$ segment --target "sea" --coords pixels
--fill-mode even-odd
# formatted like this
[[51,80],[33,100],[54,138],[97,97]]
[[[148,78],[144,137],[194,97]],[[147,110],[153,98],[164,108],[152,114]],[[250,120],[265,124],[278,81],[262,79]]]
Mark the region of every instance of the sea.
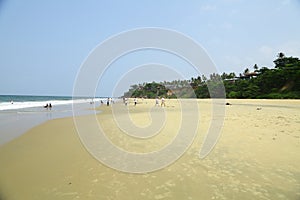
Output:
[[[78,97],[74,98],[70,96],[42,96],[20,95],[0,95],[0,146],[10,141],[26,132],[35,126],[50,120],[59,118],[70,117],[74,115],[81,115],[92,114],[98,112],[94,108],[99,106],[106,101],[107,98],[101,97]],[[46,105],[50,105],[51,103],[51,107],[46,107]],[[76,108],[76,112],[74,112],[74,108]]]

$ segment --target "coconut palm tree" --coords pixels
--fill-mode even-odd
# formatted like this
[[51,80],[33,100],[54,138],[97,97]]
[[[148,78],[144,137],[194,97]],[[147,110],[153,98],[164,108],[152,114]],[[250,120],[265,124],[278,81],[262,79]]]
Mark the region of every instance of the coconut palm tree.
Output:
[[281,59],[285,57],[285,54],[281,52],[280,53],[279,52],[277,56],[280,60]]
[[253,67],[254,68],[254,72],[257,72],[258,71],[258,67],[256,63]]

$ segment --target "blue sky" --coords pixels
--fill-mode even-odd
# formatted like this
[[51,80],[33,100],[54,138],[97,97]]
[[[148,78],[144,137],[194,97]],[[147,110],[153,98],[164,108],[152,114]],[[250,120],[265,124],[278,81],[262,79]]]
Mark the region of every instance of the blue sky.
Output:
[[[300,57],[300,1],[296,0],[233,0],[169,1],[165,0],[161,1],[129,1],[60,1],[56,0],[46,1],[31,0],[25,1],[17,0],[0,0],[0,94],[60,95],[71,95],[76,75],[82,63],[96,46],[111,36],[127,30],[144,27],[158,27],[176,30],[194,39],[204,48],[217,67],[219,72],[242,72],[246,67],[250,68],[254,65],[272,67],[277,52],[283,52],[288,56]],[[107,76],[113,78],[104,78],[106,85],[98,88],[96,95],[109,96],[118,75],[118,67]],[[198,75],[191,70],[188,70],[187,76]],[[142,65],[144,60],[142,60],[137,64]],[[135,59],[139,60],[137,54]]]

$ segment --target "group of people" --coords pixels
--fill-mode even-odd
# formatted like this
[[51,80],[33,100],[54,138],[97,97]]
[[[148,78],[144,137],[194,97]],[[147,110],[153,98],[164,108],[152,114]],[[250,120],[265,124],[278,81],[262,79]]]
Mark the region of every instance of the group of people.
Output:
[[[165,106],[164,107],[166,106],[165,102],[165,98],[163,96],[161,99],[161,107]],[[159,99],[158,96],[155,100],[155,106],[159,106]]]
[[51,109],[52,108],[52,104],[50,102],[48,105],[48,103],[43,107],[45,108],[49,109],[47,108]]
[[[124,105],[127,106],[128,104],[128,98],[125,98],[124,96],[123,101]],[[135,97],[133,101],[134,101],[134,106],[136,106],[138,102],[138,99]]]
[[[107,107],[108,106],[112,103],[114,103],[112,99],[113,98],[107,98],[106,103]],[[104,103],[103,100],[100,101],[101,105],[105,104]]]
[[[163,96],[161,99],[161,104],[159,99],[158,96],[155,100],[155,106],[159,106],[164,107],[166,106],[165,102],[165,98]],[[123,100],[124,105],[127,106],[129,101],[128,98],[124,97]],[[134,104],[134,106],[136,106],[138,102],[138,98],[137,100],[136,96],[133,100]]]
[[[114,104],[115,103],[113,99],[111,98],[107,98],[106,103],[107,106],[111,105],[109,104]],[[100,100],[101,105],[103,105],[105,100]]]
[[128,98],[123,98],[123,102],[125,105],[126,107],[128,104]]

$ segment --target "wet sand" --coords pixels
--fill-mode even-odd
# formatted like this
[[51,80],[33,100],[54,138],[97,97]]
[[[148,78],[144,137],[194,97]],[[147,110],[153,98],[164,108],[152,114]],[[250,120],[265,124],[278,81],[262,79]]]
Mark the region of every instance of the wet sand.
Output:
[[[211,121],[211,107],[210,100],[198,100],[200,117],[197,134],[190,148],[174,163],[157,171],[141,174],[126,173],[118,171],[104,165],[94,158],[85,148],[79,138],[72,118],[57,119],[52,120],[33,128],[23,135],[10,142],[0,146],[0,199],[44,199],[129,199],[247,199],[300,199],[300,100],[236,100],[226,99],[231,105],[225,107],[226,113],[221,137],[212,152],[203,159],[199,159],[199,152]],[[97,114],[97,118],[108,138],[116,145],[129,151],[140,152],[146,152],[159,149],[170,142],[180,125],[180,106],[176,100],[167,100],[165,108],[158,108],[154,111],[160,112],[164,109],[166,116],[166,122],[158,134],[148,139],[138,140],[123,134],[114,121],[110,107],[105,106],[101,107],[102,113]],[[154,107],[155,100],[140,100],[137,106],[129,105],[129,111],[132,121],[137,125],[142,127],[152,123],[148,113],[150,109]],[[114,108],[125,105],[114,104]],[[89,119],[87,115],[80,117]]]

